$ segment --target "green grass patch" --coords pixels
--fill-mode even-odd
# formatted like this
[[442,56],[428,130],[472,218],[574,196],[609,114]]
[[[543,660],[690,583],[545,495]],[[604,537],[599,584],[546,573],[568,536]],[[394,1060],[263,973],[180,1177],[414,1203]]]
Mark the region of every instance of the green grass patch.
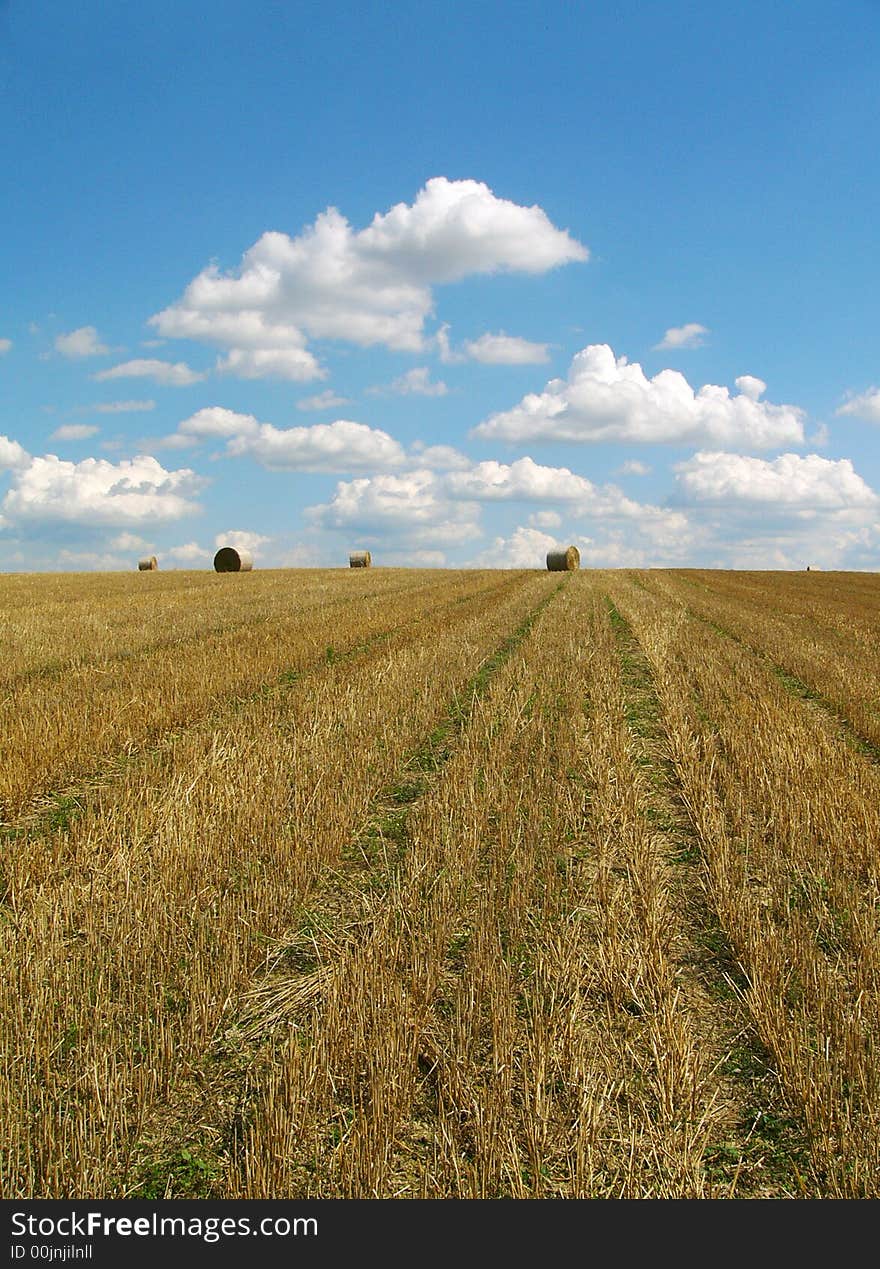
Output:
[[189,1147],[183,1147],[168,1158],[146,1163],[138,1169],[138,1183],[126,1197],[157,1200],[168,1197],[177,1198],[208,1198],[213,1183],[219,1174],[219,1165],[215,1159],[206,1158]]

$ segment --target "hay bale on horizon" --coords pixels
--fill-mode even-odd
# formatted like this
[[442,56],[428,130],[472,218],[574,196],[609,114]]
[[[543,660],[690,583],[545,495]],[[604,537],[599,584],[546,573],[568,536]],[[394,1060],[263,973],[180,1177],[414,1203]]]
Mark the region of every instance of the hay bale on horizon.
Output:
[[349,556],[349,564],[351,568],[370,568],[372,563],[371,554],[369,550],[364,551],[359,551],[351,552]]
[[221,548],[216,552],[213,563],[216,572],[228,572],[251,571],[253,567],[253,560],[251,554],[246,549],[227,546]]
[[154,571],[158,570],[158,561],[156,555],[141,558],[138,562],[138,571]]
[[572,571],[580,568],[580,558],[579,551],[574,545],[570,545],[565,551],[549,551],[546,558],[546,568],[551,571]]

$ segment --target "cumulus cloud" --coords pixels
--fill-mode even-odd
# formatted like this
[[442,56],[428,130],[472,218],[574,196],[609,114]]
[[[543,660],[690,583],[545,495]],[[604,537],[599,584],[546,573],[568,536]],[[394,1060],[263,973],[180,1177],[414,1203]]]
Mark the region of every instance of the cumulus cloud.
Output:
[[804,412],[797,407],[759,402],[746,392],[732,396],[727,388],[707,384],[695,391],[678,371],[665,369],[649,380],[638,363],[628,363],[625,357],[616,358],[609,345],[589,345],[574,356],[567,380],[552,379],[541,394],[530,393],[513,409],[490,416],[471,432],[478,438],[519,443],[532,440],[582,442],[604,441],[689,444],[712,443],[734,447],[767,448],[802,442]]
[[30,463],[31,457],[25,449],[17,442],[3,435],[0,435],[0,471],[10,470],[15,471],[23,469]]
[[[354,528],[363,533],[396,530],[407,534],[433,532],[447,542],[462,542],[479,535],[479,508],[481,503],[539,501],[562,504],[570,517],[631,524],[635,534],[649,536],[653,542],[678,542],[689,525],[682,511],[635,502],[612,485],[599,487],[567,469],[544,467],[527,458],[509,465],[491,461],[472,465],[464,470],[433,470],[424,466],[399,474],[368,477],[338,484],[333,498],[329,504],[309,509],[308,515],[324,528]],[[562,523],[558,513],[545,507],[529,528],[542,529]]]
[[557,512],[550,510],[545,510],[531,514],[528,521],[530,526],[543,530],[557,529],[561,527],[562,521],[561,517]]
[[873,423],[880,423],[880,389],[873,387],[860,394],[851,394],[848,398],[836,411],[837,416],[849,415]]
[[118,571],[129,566],[130,562],[124,556],[111,552],[106,552],[82,550],[74,550],[67,548],[61,548],[58,552],[54,567],[60,571],[94,572],[101,571]]
[[385,215],[376,214],[371,225],[358,236],[360,248],[368,259],[384,261],[396,270],[430,282],[451,282],[469,275],[502,272],[542,273],[567,262],[587,260],[589,252],[567,232],[556,229],[539,206],[524,207],[497,197],[485,184],[472,180],[451,181],[441,176],[428,180],[412,205],[398,203]]
[[416,441],[411,447],[411,461],[413,466],[438,470],[465,470],[471,467],[472,461],[454,447],[445,445],[437,445],[427,446],[424,442]]
[[136,534],[128,532],[123,532],[112,539],[110,545],[114,550],[131,552],[152,550],[152,543],[148,540]]
[[450,472],[443,478],[445,488],[451,496],[488,502],[505,501],[541,501],[565,505],[569,515],[582,519],[633,521],[657,540],[674,539],[686,529],[686,518],[681,512],[631,500],[615,485],[598,486],[567,469],[542,466],[527,457],[508,465],[492,460],[477,464],[465,472]]
[[596,498],[597,488],[588,480],[573,473],[568,468],[556,468],[539,465],[528,456],[509,465],[490,459],[474,465],[466,471],[450,472],[445,479],[446,486],[455,497],[468,497],[485,501],[508,500],[587,502]]
[[8,353],[12,346],[12,341],[7,338],[0,338],[0,356]]
[[173,559],[186,563],[193,563],[212,559],[212,553],[192,541],[169,548],[164,554]]
[[[470,562],[475,567],[489,567],[545,569],[547,552],[562,549],[573,543],[580,553],[581,567],[608,568],[656,567],[681,565],[691,547],[692,537],[689,524],[679,525],[674,533],[660,537],[653,533],[644,533],[635,521],[622,526],[603,526],[600,536],[594,538],[577,533],[562,535],[544,532],[530,517],[530,525],[516,527],[510,535],[496,537],[489,546]],[[559,528],[548,524],[547,528]]]
[[353,421],[339,420],[332,423],[286,429],[279,429],[269,424],[260,424],[256,433],[241,433],[226,443],[229,456],[249,456],[269,470],[294,470],[320,472],[356,471],[368,469],[383,469],[401,465],[406,460],[402,446],[387,433]]
[[428,568],[444,568],[447,558],[445,552],[439,550],[421,549],[407,554],[406,561],[411,567]]
[[685,349],[699,347],[705,342],[704,337],[709,334],[709,329],[698,323],[688,323],[680,327],[667,329],[661,341],[654,346],[655,350]]
[[765,392],[767,387],[766,383],[762,380],[754,376],[747,375],[743,375],[735,378],[735,386],[739,389],[741,393],[753,400],[758,401]]
[[162,386],[186,386],[205,380],[206,374],[192,370],[185,362],[170,363],[155,359],[133,359],[92,375],[93,380],[100,382],[132,377],[141,377],[150,378]]
[[270,542],[271,538],[252,531],[242,530],[228,530],[217,535],[214,541],[215,548],[230,546],[237,550],[245,550],[249,552],[256,558],[260,553],[261,547]]
[[513,365],[518,364],[541,364],[549,361],[548,344],[538,343],[504,333],[485,333],[476,340],[466,341],[460,349],[453,349],[449,336],[449,325],[444,322],[433,338],[442,362],[448,364],[460,363],[471,360],[487,364]]
[[254,416],[237,412],[221,407],[214,406],[200,409],[179,424],[177,432],[193,441],[198,441],[212,437],[228,438],[256,433],[260,425]]
[[153,457],[142,455],[117,463],[89,458],[77,463],[61,460],[52,454],[41,457],[29,457],[26,464],[19,463],[14,481],[3,501],[3,511],[11,521],[80,523],[87,525],[133,525],[174,520],[200,509],[191,496],[208,482],[189,469],[167,471]]
[[801,456],[788,452],[773,460],[720,452],[700,452],[676,467],[677,479],[684,494],[698,502],[726,506],[763,504],[776,509],[782,508],[792,511],[840,510],[850,508],[875,508],[880,501],[877,496],[855,471],[850,459],[830,460],[814,454]]
[[327,391],[297,401],[296,408],[303,411],[320,410],[335,408],[349,403],[349,399],[343,397],[328,389]]
[[[322,561],[321,554],[314,542],[296,542],[286,550],[276,554],[276,567],[289,568],[321,567]],[[330,562],[324,559],[322,563]]]
[[64,424],[51,433],[50,439],[65,440],[73,441],[86,439],[98,433],[100,429],[96,425],[78,424]]
[[203,408],[180,423],[176,433],[164,440],[163,445],[174,448],[198,443],[209,438],[221,438],[227,441],[225,453],[230,457],[250,457],[267,469],[277,471],[292,470],[334,473],[398,467],[405,463],[404,449],[387,432],[348,420],[282,429],[259,421],[253,416],[215,406]]
[[692,552],[686,563],[712,568],[801,570],[809,563],[815,568],[875,571],[880,542],[880,501],[847,502],[836,506],[833,498],[818,506],[809,497],[804,504],[792,503],[777,505],[771,502],[693,502],[689,512],[698,527],[699,558],[695,560]]
[[424,323],[435,305],[431,287],[473,275],[509,271],[538,274],[566,263],[587,260],[589,251],[566,232],[555,227],[540,206],[524,207],[498,197],[481,182],[436,177],[428,181],[412,204],[399,203],[357,232],[337,208],[330,207],[296,237],[269,231],[246,251],[237,270],[223,274],[213,263],[189,283],[181,299],[149,319],[161,336],[204,340],[228,351],[222,369],[251,377],[274,374],[305,380],[325,374],[305,346],[308,339],[339,339],[365,347],[381,344],[397,350],[420,352],[425,346]]
[[111,350],[100,341],[96,328],[92,326],[84,326],[67,333],[58,335],[54,342],[56,350],[66,357],[75,359],[107,354]]
[[384,395],[388,394],[403,395],[417,395],[433,397],[447,395],[448,387],[443,381],[431,382],[430,377],[430,370],[426,367],[417,367],[394,379],[390,385],[372,387],[365,390],[371,395]]
[[642,476],[650,474],[651,470],[650,466],[638,460],[626,460],[618,470],[618,474],[623,475],[629,475]]
[[464,351],[470,359],[486,364],[510,365],[541,364],[549,361],[548,344],[529,341],[523,338],[502,334],[485,333],[476,340],[465,342]]
[[554,537],[538,528],[518,526],[509,538],[499,536],[494,539],[489,547],[471,562],[478,567],[489,567],[522,569],[545,568],[547,552],[554,550],[566,549],[569,543],[562,544]]
[[232,348],[226,357],[218,360],[217,369],[220,373],[231,374],[247,379],[276,378],[297,382],[305,382],[326,377],[326,371],[321,368],[312,354],[302,348]]
[[473,504],[454,501],[447,496],[437,475],[429,469],[418,469],[404,474],[390,474],[339,482],[330,503],[308,508],[305,514],[317,526],[325,529],[356,530],[362,534],[387,533],[404,537],[409,545],[435,541],[447,544],[464,542],[479,535],[478,508]]

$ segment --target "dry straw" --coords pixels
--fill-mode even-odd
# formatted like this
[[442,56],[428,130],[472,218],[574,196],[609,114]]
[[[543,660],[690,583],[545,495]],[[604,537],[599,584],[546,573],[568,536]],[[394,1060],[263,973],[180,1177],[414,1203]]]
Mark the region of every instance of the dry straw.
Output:
[[367,568],[372,565],[371,554],[369,550],[359,551],[351,552],[349,556],[349,564],[351,568]]
[[141,558],[138,562],[138,571],[156,571],[158,568],[158,561],[156,555]]
[[218,550],[214,558],[214,569],[218,572],[228,572],[251,571],[253,567],[253,560],[251,555],[247,550],[226,546]]
[[570,545],[565,551],[549,551],[546,558],[547,569],[551,571],[572,571],[580,568],[580,558],[579,551],[574,545]]

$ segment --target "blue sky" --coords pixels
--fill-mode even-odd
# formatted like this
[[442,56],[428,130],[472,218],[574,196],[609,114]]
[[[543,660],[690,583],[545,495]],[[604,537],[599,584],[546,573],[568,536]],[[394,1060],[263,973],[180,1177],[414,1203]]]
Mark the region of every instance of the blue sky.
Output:
[[0,209],[0,571],[133,569],[140,554],[157,553],[162,568],[205,568],[223,543],[252,548],[257,566],[346,566],[349,550],[369,548],[377,565],[542,567],[547,549],[577,543],[584,565],[877,569],[880,558],[880,344],[878,340],[880,3],[817,3],[377,4],[151,1],[142,4],[0,0],[0,102],[5,180]]

